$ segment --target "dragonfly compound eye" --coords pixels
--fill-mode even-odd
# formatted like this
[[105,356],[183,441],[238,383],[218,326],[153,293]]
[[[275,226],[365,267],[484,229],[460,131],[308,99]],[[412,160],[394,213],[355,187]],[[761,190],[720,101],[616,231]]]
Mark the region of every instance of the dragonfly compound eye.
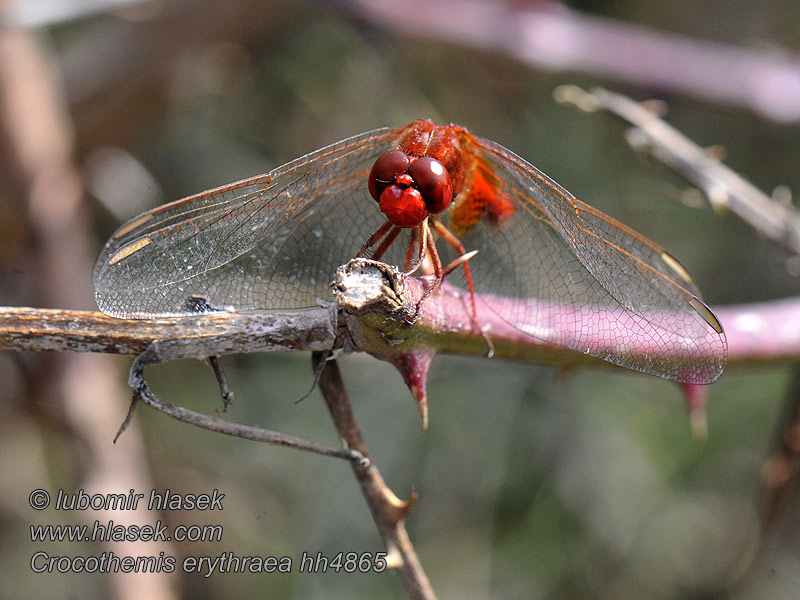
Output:
[[453,196],[453,189],[451,180],[447,171],[441,163],[432,157],[420,157],[411,163],[408,169],[409,175],[413,178],[415,187],[420,190],[428,211],[432,214],[438,214],[444,211],[449,205]]
[[379,203],[380,209],[391,223],[397,226],[406,228],[415,227],[424,221],[429,214],[421,192],[413,187],[401,187],[400,185],[392,184],[385,188],[381,194]]
[[409,167],[409,161],[407,156],[401,151],[392,151],[383,154],[376,160],[370,172],[368,182],[368,187],[371,195],[376,202],[380,202],[380,199],[383,192],[390,184],[394,183],[397,177],[407,172]]

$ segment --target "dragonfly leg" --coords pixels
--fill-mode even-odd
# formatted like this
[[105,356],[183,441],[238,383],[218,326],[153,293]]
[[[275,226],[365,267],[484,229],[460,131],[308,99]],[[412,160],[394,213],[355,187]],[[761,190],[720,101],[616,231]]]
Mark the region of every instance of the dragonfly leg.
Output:
[[[372,259],[378,261],[380,260],[391,245],[396,240],[402,229],[396,225],[392,225],[381,242],[370,257]],[[357,258],[363,256],[360,252]]]
[[403,268],[404,273],[409,274],[416,269],[411,269],[414,247],[418,245],[417,242],[417,238],[419,235],[421,227],[417,227],[412,230],[412,232],[407,249],[405,261]]
[[[354,258],[361,258],[365,256],[366,252],[382,239],[394,226],[388,219],[384,224],[369,237]],[[395,237],[396,239],[397,233],[396,232]]]
[[[427,220],[421,223],[414,231],[407,254],[407,263],[403,275],[410,276],[424,265],[425,258],[428,253],[428,249],[430,244],[430,235]],[[414,263],[410,263],[410,258],[417,235],[419,238],[417,259]]]
[[446,267],[444,276],[459,266],[463,265],[465,277],[467,283],[470,300],[473,324],[477,329],[487,344],[488,350],[487,356],[492,357],[494,353],[494,347],[490,338],[478,322],[477,317],[477,312],[473,282],[470,267],[468,261],[475,253],[467,253],[465,248],[459,239],[451,232],[438,220],[433,220],[433,226],[441,238],[457,252],[461,255]]
[[430,260],[433,271],[433,281],[429,283],[427,278],[420,279],[427,284],[423,286],[423,294],[417,302],[415,308],[414,314],[407,322],[412,323],[416,321],[422,304],[440,284],[443,279],[441,260],[434,240],[426,219],[420,227],[420,235],[421,239],[420,248],[420,258],[417,266],[415,270],[423,263],[426,253]]

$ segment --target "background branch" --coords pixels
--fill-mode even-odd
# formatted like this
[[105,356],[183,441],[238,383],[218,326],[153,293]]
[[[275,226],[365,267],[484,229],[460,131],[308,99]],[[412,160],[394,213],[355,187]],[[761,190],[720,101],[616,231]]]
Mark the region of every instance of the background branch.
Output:
[[[436,598],[405,527],[405,519],[415,506],[417,498],[416,491],[408,501],[400,500],[386,485],[375,465],[365,465],[353,462],[354,472],[380,532],[387,550],[387,562],[389,567],[398,568],[410,598],[425,600]],[[315,371],[322,366],[319,386],[343,443],[347,447],[358,451],[361,455],[368,457],[368,451],[354,416],[336,361],[327,359],[323,353],[315,353],[312,360]]]
[[776,121],[797,121],[800,117],[800,76],[796,70],[797,54],[787,50],[734,45],[668,33],[647,27],[586,14],[549,0],[532,3],[501,3],[476,0],[413,0],[400,5],[390,0],[354,0],[350,3],[358,15],[405,36],[434,39],[511,56],[536,69],[577,72],[653,89],[691,95],[712,101],[748,108]]
[[[73,285],[90,271],[94,253],[92,233],[83,199],[82,179],[74,160],[74,136],[57,73],[42,38],[33,33],[0,26],[0,144],[2,148],[2,226],[5,232],[0,243],[0,294],[7,301],[26,302],[40,305],[91,306],[89,288]],[[134,427],[115,452],[108,451],[109,433],[123,419],[127,393],[116,383],[114,365],[83,355],[46,353],[35,356],[18,357],[18,372],[24,381],[26,412],[45,428],[50,427],[60,432],[56,451],[50,453],[56,477],[43,476],[30,484],[36,488],[74,477],[71,483],[98,492],[148,488],[151,484],[140,430]],[[165,573],[138,572],[128,577],[112,572],[94,582],[99,595],[128,600],[175,598],[175,576]],[[171,551],[171,543],[139,540],[128,543],[107,539],[97,544],[103,551],[157,556]],[[79,514],[91,525],[96,517],[124,524],[155,522],[156,513],[142,509],[133,511],[107,510]],[[14,429],[32,430],[19,412],[7,410],[19,399],[3,395],[5,437]],[[35,454],[12,461],[14,469],[32,474],[38,472]],[[29,279],[22,278],[14,272],[28,268],[37,275]],[[18,578],[6,576],[7,583]]]
[[714,208],[721,211],[730,210],[749,224],[758,232],[797,257],[800,253],[800,214],[794,206],[776,201],[721,162],[709,152],[669,125],[654,112],[654,103],[643,104],[621,95],[599,88],[586,92],[574,86],[560,86],[554,93],[556,100],[563,103],[570,103],[587,112],[602,110],[614,115],[636,128],[629,133],[628,140],[635,149],[646,151],[702,190]]

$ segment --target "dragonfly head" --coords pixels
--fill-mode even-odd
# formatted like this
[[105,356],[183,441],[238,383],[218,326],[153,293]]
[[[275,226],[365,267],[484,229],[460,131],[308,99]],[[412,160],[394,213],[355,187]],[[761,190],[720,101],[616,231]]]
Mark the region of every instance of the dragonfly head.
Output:
[[404,152],[397,150],[385,153],[376,160],[369,174],[368,186],[371,196],[379,203],[380,209],[393,224],[402,227],[408,228],[417,226],[431,214],[438,214],[447,209],[453,199],[453,188],[449,173],[439,161],[430,157],[409,157]]

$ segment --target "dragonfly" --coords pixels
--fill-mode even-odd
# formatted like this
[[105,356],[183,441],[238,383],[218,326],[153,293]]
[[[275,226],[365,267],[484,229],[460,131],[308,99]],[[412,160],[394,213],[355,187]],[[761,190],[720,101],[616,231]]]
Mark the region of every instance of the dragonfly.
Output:
[[329,283],[336,268],[358,255],[402,267],[409,276],[419,268],[428,284],[421,303],[445,279],[469,294],[474,319],[478,305],[530,338],[594,355],[623,367],[685,383],[708,384],[719,378],[727,362],[727,342],[722,324],[703,300],[690,274],[673,255],[628,227],[583,202],[524,159],[495,142],[472,134],[463,127],[418,120],[406,126],[371,130],[316,150],[269,172],[187,197],[143,213],[119,227],[103,248],[94,270],[95,299],[103,313],[122,318],[144,318],[211,311],[298,310],[317,307],[330,297]]

